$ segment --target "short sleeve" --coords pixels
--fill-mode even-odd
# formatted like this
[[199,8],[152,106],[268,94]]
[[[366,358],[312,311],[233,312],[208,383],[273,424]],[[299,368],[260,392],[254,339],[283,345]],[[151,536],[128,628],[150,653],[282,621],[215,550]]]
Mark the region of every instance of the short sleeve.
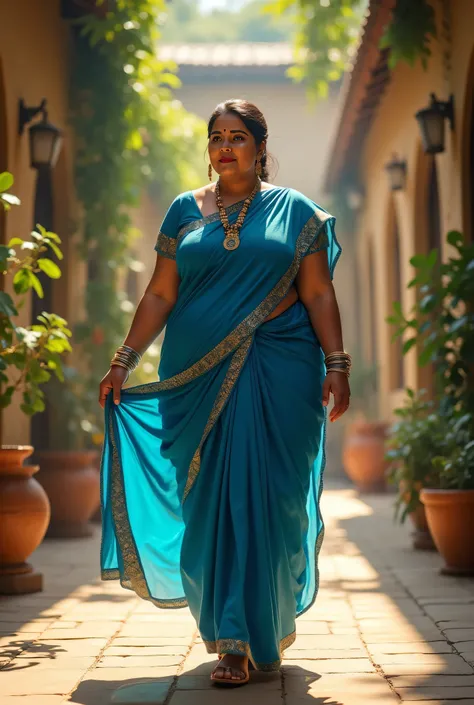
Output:
[[300,252],[302,257],[326,250],[331,279],[333,279],[336,264],[342,252],[342,248],[337,239],[335,228],[336,218],[313,201],[299,192],[294,191],[294,201],[296,205],[295,220],[300,229],[298,239],[297,248]]
[[180,226],[181,214],[181,196],[177,196],[169,207],[162,222],[157,238],[156,244],[154,249],[162,256],[171,259],[176,259],[177,237]]

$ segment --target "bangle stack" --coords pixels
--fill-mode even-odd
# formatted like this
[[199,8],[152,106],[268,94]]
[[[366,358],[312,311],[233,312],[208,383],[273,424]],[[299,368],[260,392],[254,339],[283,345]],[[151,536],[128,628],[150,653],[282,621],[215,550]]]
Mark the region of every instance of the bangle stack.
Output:
[[141,355],[131,347],[124,345],[119,347],[111,361],[111,366],[120,366],[126,369],[130,372],[134,372],[140,361]]
[[349,377],[352,363],[352,359],[350,355],[343,351],[335,351],[325,356],[325,363],[327,372],[334,371],[341,372],[345,374]]

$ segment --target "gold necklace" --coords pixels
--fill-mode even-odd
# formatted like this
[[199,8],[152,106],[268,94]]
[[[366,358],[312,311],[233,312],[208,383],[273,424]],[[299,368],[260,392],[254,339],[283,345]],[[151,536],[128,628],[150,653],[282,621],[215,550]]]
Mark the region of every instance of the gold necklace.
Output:
[[219,181],[217,181],[215,189],[215,196],[221,222],[224,228],[225,236],[223,243],[224,248],[228,250],[234,250],[238,248],[240,244],[240,240],[239,233],[250,205],[257,192],[260,190],[261,180],[257,177],[255,185],[250,195],[246,198],[234,225],[229,225],[229,220],[221,198]]

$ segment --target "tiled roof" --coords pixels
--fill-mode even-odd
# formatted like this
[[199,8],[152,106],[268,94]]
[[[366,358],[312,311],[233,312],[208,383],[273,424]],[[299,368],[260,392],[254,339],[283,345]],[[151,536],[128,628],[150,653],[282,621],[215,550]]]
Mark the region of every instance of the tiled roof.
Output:
[[185,44],[162,44],[158,50],[158,59],[165,61],[174,61],[177,65],[200,66],[290,66],[293,62],[293,50],[291,45],[287,43],[240,43],[218,44],[207,43]]
[[344,172],[357,171],[361,153],[378,105],[385,91],[391,76],[387,63],[389,50],[380,48],[380,39],[389,20],[396,0],[369,0],[366,16],[361,28],[360,41],[351,71],[345,77],[345,83],[341,96],[340,110],[337,120],[337,127],[330,152],[325,175],[325,187],[327,191],[333,191]]

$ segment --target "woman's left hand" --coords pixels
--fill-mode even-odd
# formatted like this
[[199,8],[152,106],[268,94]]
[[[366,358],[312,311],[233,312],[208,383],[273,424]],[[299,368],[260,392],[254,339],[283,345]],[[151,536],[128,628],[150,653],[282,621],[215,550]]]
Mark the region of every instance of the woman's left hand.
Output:
[[329,419],[332,423],[342,416],[349,407],[350,397],[350,390],[348,378],[344,373],[332,371],[327,373],[323,384],[322,397],[323,406],[327,406],[329,402],[329,396],[332,391],[334,398],[334,405],[330,413]]

